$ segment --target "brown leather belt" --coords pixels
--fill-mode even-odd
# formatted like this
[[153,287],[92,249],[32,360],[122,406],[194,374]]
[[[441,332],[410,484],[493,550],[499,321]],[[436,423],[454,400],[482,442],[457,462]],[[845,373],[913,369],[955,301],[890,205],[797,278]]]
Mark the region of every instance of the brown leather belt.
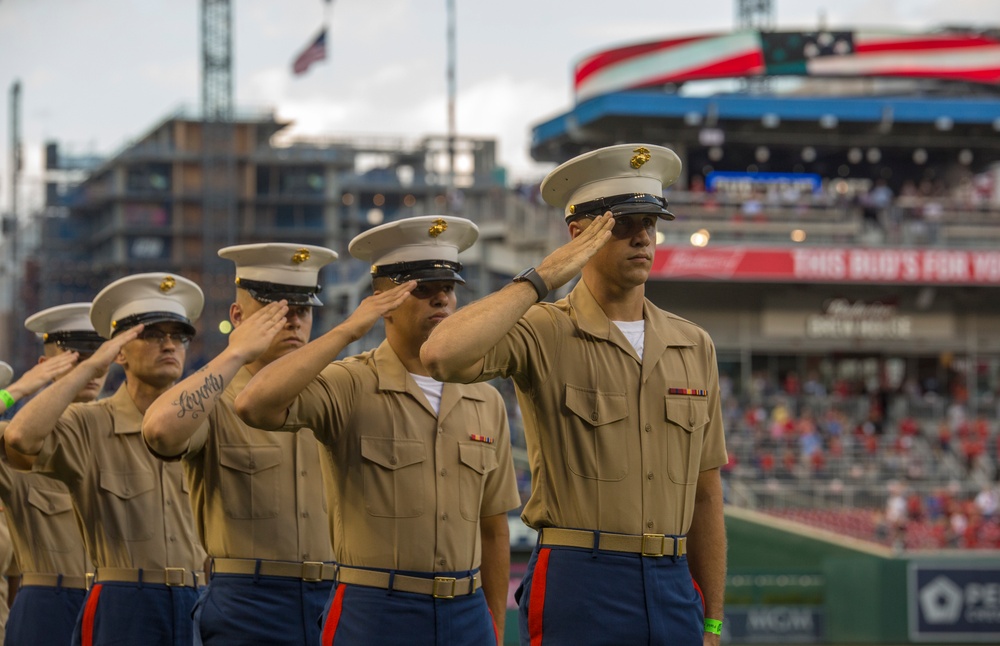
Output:
[[64,588],[85,590],[88,589],[88,577],[84,576],[74,576],[44,573],[22,573],[20,581],[20,586],[39,586],[57,588]]
[[169,567],[161,569],[148,569],[105,567],[98,567],[94,577],[94,584],[109,582],[164,584],[170,587],[190,587],[197,588],[201,583],[199,579],[199,573],[180,568]]
[[[637,554],[648,557],[681,556],[686,554],[686,536],[675,536],[659,534],[649,534],[635,535],[600,532],[597,548],[601,550]],[[546,527],[542,529],[540,545],[574,547],[588,549],[593,549],[597,532],[582,530]]]
[[253,559],[216,558],[212,560],[212,574],[232,574],[270,576],[298,579],[309,582],[330,581],[335,580],[336,564],[330,563],[307,561],[302,562],[290,561],[274,561]]
[[447,599],[472,594],[482,587],[480,576],[478,573],[470,577],[459,578],[438,576],[433,578],[416,577],[398,574],[393,575],[390,587],[390,574],[386,572],[340,566],[338,570],[337,580],[341,583],[360,585],[370,587],[428,595],[440,599]]

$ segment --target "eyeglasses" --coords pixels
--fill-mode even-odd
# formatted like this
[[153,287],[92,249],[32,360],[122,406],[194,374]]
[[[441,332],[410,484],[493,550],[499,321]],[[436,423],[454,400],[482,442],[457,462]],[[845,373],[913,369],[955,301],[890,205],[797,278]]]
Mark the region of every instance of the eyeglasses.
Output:
[[[630,239],[637,235],[641,230],[645,232],[648,237],[655,240],[657,222],[658,218],[653,216],[643,216],[639,217],[624,215],[614,217],[615,223],[612,229],[612,236],[618,240]],[[593,215],[583,216],[591,221],[598,216]]]
[[185,347],[189,345],[193,337],[192,334],[184,332],[168,332],[155,328],[145,328],[137,336],[137,338],[148,342],[156,341],[159,345],[163,346],[168,338],[172,341]]

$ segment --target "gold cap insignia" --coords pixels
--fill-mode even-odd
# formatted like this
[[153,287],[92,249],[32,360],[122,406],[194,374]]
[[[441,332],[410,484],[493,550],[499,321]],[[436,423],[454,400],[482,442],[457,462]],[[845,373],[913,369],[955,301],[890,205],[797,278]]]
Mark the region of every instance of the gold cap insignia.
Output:
[[435,220],[433,225],[429,228],[428,233],[430,237],[435,238],[442,234],[448,227],[448,225],[446,221],[440,218]]
[[44,333],[43,336],[43,342],[47,342],[49,337],[49,335],[48,333]]
[[238,277],[235,279],[235,283],[238,287],[240,285],[240,281],[241,281],[240,277]]
[[637,154],[630,159],[630,164],[633,168],[638,169],[652,158],[650,152],[646,147],[640,147],[632,151]]
[[114,319],[111,323],[112,330],[113,328],[114,330],[117,326],[117,321],[115,320]]
[[160,291],[165,293],[168,292],[175,287],[176,283],[175,279],[171,276],[166,276],[161,282],[159,286]]
[[569,212],[571,215],[575,214],[576,206],[577,205],[570,205],[569,208]]
[[300,248],[292,255],[291,259],[292,263],[296,264],[300,264],[306,261],[310,258],[310,254],[309,250],[304,248]]

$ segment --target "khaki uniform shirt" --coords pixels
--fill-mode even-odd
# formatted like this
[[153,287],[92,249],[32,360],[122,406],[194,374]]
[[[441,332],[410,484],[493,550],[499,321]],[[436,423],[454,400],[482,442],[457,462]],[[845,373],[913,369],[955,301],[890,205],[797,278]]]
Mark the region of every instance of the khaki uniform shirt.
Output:
[[320,464],[320,446],[308,427],[294,434],[277,434],[249,427],[234,412],[233,401],[253,375],[244,367],[238,372],[217,403],[206,423],[193,436],[183,460],[198,532],[207,551],[213,557],[245,558],[296,561],[332,561],[331,528],[328,519],[325,487]]
[[[499,393],[490,386],[444,384],[438,416],[388,343],[384,341],[376,350],[330,365],[302,392],[290,409],[285,430],[312,427],[318,440],[326,446],[330,469],[336,560],[343,565],[428,572],[462,571],[477,568],[481,561],[480,517],[504,513],[519,506],[505,408]],[[491,444],[478,438],[492,438]]]
[[0,646],[5,643],[5,628],[9,613],[8,584],[6,578],[14,568],[13,563],[14,554],[6,514],[0,514]]
[[[479,381],[501,376],[514,378],[523,417],[532,477],[532,493],[521,517],[533,528],[552,526],[631,534],[686,534],[692,520],[699,473],[727,463],[722,420],[715,348],[708,334],[698,326],[655,307],[649,300],[644,301],[644,356],[640,358],[617,326],[609,320],[582,280],[564,300],[534,305],[486,357]],[[705,394],[690,394],[687,390],[701,390]]]
[[203,570],[205,552],[197,541],[182,465],[159,460],[148,451],[141,433],[142,416],[123,384],[113,396],[99,401],[71,405],[60,418],[37,458],[34,468],[66,484],[83,524],[87,546],[95,566],[152,569],[178,567],[193,571]]
[[[71,496],[63,483],[38,473],[15,470],[6,460],[6,453],[0,448],[0,499],[3,503],[19,568],[22,573],[45,573],[84,577],[92,568],[85,547],[78,518],[74,511]],[[0,437],[8,424],[2,421],[0,428]]]

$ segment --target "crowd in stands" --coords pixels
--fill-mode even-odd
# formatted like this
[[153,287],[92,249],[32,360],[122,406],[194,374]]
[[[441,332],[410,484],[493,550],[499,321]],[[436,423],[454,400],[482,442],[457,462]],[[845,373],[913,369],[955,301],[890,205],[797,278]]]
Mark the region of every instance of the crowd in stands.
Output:
[[730,462],[724,469],[731,500],[841,533],[899,548],[1000,548],[1000,490],[997,479],[1000,450],[995,415],[983,411],[970,416],[968,395],[957,380],[946,396],[910,381],[895,392],[865,388],[861,382],[837,381],[828,387],[813,374],[802,380],[790,370],[779,385],[760,372],[754,375],[749,393],[739,398],[723,383],[723,397]]

